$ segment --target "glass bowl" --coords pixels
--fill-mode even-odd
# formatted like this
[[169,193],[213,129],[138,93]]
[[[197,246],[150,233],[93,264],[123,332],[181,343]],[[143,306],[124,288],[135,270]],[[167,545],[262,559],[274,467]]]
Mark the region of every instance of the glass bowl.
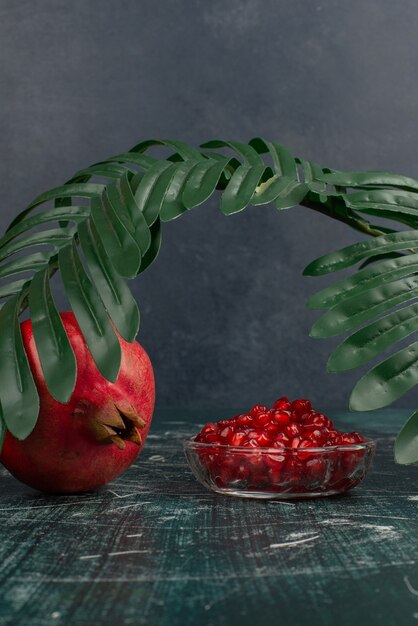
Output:
[[192,438],[184,441],[184,449],[187,460],[195,477],[207,488],[218,493],[235,496],[265,499],[274,499],[309,498],[339,494],[353,488],[361,482],[370,468],[375,450],[375,443],[371,441],[356,444],[298,449],[285,448],[237,447],[212,443],[199,443]]

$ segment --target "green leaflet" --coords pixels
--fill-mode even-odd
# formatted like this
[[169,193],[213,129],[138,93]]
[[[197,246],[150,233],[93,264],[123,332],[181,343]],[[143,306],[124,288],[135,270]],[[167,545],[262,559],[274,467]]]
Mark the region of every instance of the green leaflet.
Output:
[[161,228],[161,223],[159,219],[151,226],[151,243],[149,248],[147,252],[143,257],[139,273],[141,273],[147,269],[153,262],[157,257],[160,250],[161,244],[162,235]]
[[370,319],[398,305],[409,301],[418,297],[418,276],[414,277],[409,277],[384,285],[367,290],[359,297],[350,297],[328,310],[312,327],[311,336],[321,338],[331,337],[350,330],[364,323]]
[[40,225],[51,222],[57,222],[61,220],[72,221],[76,223],[86,218],[90,212],[89,208],[84,206],[67,206],[63,207],[55,207],[37,214],[29,218],[26,218],[21,221],[14,227],[9,229],[5,235],[0,240],[0,248],[1,248],[10,241],[23,232]]
[[104,246],[92,221],[87,220],[79,225],[79,236],[80,242],[89,272],[96,286],[101,299],[111,319],[120,335],[128,342],[132,342],[136,337],[139,327],[139,311],[136,303],[125,281],[117,274],[106,253]]
[[31,372],[23,343],[18,315],[27,292],[24,288],[19,294],[11,298],[2,308],[0,312],[0,378],[1,382],[0,397],[3,418],[8,430],[18,439],[24,439],[29,435],[35,426],[39,410],[39,400],[37,390]]
[[[134,239],[140,250],[142,255],[146,254],[151,242],[151,237],[150,230],[143,214],[139,209],[137,204],[135,198],[128,176],[124,175],[109,189],[109,196],[115,207],[125,207],[129,215],[132,226],[132,234]],[[110,194],[111,190],[113,193],[113,200]]]
[[226,189],[222,194],[221,203],[221,210],[226,216],[243,210],[250,202],[260,181],[265,170],[265,165],[251,166],[240,165],[235,171]]
[[113,162],[109,163],[104,162],[96,164],[84,169],[80,170],[73,175],[71,181],[75,181],[80,178],[99,176],[106,177],[117,180],[128,173],[134,174],[136,172],[127,165],[122,165]]
[[185,182],[182,192],[182,201],[186,209],[191,209],[205,202],[212,194],[216,189],[222,175],[229,162],[228,158],[217,161],[212,158],[198,164],[193,168]]
[[200,162],[192,161],[188,161],[178,164],[177,168],[164,197],[160,213],[160,218],[163,222],[172,220],[178,217],[183,213],[187,211],[187,209],[182,200],[183,191],[185,187],[188,178],[201,161]]
[[9,262],[0,265],[0,278],[6,277],[26,271],[31,270],[38,270],[47,264],[51,258],[51,253],[40,252],[36,252],[26,256],[17,258]]
[[418,246],[418,230],[412,230],[398,232],[363,241],[349,246],[329,254],[320,257],[308,265],[304,271],[304,275],[317,276],[329,273],[350,267],[365,258],[378,254],[390,252],[397,250],[404,250]]
[[413,191],[418,189],[418,181],[404,176],[378,171],[370,172],[340,172],[324,173],[323,178],[324,182],[335,185],[340,185],[353,188],[367,186],[382,185],[392,187],[398,187]]
[[132,234],[121,220],[117,212],[109,201],[107,195],[103,194],[102,198],[94,198],[91,202],[91,216],[101,239],[115,268],[121,276],[128,277],[133,277],[137,275],[141,262],[141,252]]
[[152,156],[143,154],[139,154],[132,152],[128,152],[108,158],[107,160],[96,164],[116,162],[119,163],[129,163],[134,164],[141,167],[146,170],[153,166],[158,160]]
[[350,336],[337,347],[331,355],[327,364],[327,371],[332,372],[346,371],[363,365],[394,344],[418,330],[418,304],[414,304],[393,312],[379,319]]
[[6,244],[0,251],[0,260],[3,260],[15,253],[35,245],[50,245],[53,250],[52,254],[58,250],[62,246],[67,244],[71,239],[76,231],[76,228],[61,228],[44,231],[30,233],[21,238],[12,241]]
[[262,159],[257,152],[251,145],[240,142],[232,141],[214,140],[201,145],[202,148],[207,148],[211,149],[228,147],[235,151],[243,160],[245,165],[249,167],[266,167]]
[[0,286],[0,299],[8,297],[13,296],[21,292],[23,288],[27,285],[28,280],[29,279],[25,278],[8,283]]
[[303,168],[304,173],[305,181],[308,185],[309,190],[318,194],[319,194],[321,201],[325,202],[327,197],[327,190],[326,183],[320,180],[323,174],[323,169],[317,164],[301,159],[297,161],[299,161]]
[[183,142],[176,140],[156,140],[152,139],[141,142],[132,148],[132,152],[139,152],[141,153],[154,146],[165,146],[172,149],[184,160],[194,160],[194,161],[203,159],[203,158],[200,152],[191,146]]
[[66,293],[72,309],[86,341],[90,352],[100,372],[108,381],[115,382],[119,371],[121,359],[121,350],[119,341],[113,329],[109,318],[94,284],[90,280],[85,272],[78,255],[75,242],[61,249],[59,253],[59,266]]
[[418,271],[418,254],[413,254],[399,258],[386,260],[378,264],[371,266],[359,271],[355,274],[333,284],[314,294],[308,301],[307,306],[312,309],[321,308],[329,308],[350,297],[357,296],[364,291],[370,288],[393,281],[404,276],[412,274]]
[[138,207],[138,211],[142,212],[149,227],[151,227],[158,217],[164,200],[165,195],[178,166],[176,163],[171,164],[167,162],[157,162],[153,167],[146,171],[135,191],[135,199]]
[[291,208],[300,204],[307,194],[309,190],[309,187],[307,183],[300,183],[296,181],[291,181],[285,188],[278,196],[275,200],[275,204],[277,209],[286,209]]
[[387,406],[399,398],[415,386],[418,382],[418,342],[415,342],[390,357],[372,369],[358,381],[353,390],[350,399],[350,409],[358,411],[369,411]]
[[94,183],[73,183],[57,187],[38,196],[29,204],[28,209],[32,209],[39,205],[51,200],[61,199],[62,198],[79,197],[92,198],[101,195],[105,188],[106,185]]
[[289,150],[283,145],[265,140],[261,138],[255,138],[250,141],[250,145],[260,154],[269,152],[273,161],[275,173],[281,176],[285,176],[293,180],[299,181],[295,158]]
[[408,419],[399,432],[395,442],[394,453],[395,451],[395,462],[402,464],[410,464],[418,462],[418,411],[415,411]]
[[105,187],[105,185],[89,183],[75,183],[57,187],[38,196],[31,202],[29,206],[20,213],[18,215],[10,224],[6,232],[7,232],[13,228],[20,222],[35,208],[41,204],[53,200],[58,200],[76,197],[82,197],[91,198],[101,194]]
[[35,341],[46,383],[49,391],[58,402],[67,403],[70,399],[76,383],[77,368],[75,356],[52,297],[49,280],[49,269],[45,269],[35,274],[31,281],[29,295],[29,307]]

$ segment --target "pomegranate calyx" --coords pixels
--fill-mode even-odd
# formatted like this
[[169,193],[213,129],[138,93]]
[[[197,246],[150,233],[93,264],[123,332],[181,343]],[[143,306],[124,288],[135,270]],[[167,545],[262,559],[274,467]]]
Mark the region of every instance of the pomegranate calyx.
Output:
[[132,421],[134,425],[138,428],[143,428],[146,426],[146,422],[140,416],[135,409],[131,404],[127,405],[122,405],[119,403],[115,403],[115,406],[121,416],[128,419]]
[[138,430],[144,428],[146,423],[137,413],[132,404],[127,407],[112,402],[95,412],[89,419],[90,430],[93,434],[96,440],[102,443],[114,443],[118,448],[122,450],[126,448],[126,441],[130,441],[138,446],[142,446],[142,438]]

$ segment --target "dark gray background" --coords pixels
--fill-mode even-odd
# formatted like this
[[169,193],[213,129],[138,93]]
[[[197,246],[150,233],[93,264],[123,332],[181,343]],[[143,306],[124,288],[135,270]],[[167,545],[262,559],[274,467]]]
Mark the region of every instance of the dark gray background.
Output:
[[[80,167],[125,150],[141,140],[152,137],[181,139],[196,144],[211,138],[247,140],[258,134],[285,144],[298,155],[340,169],[387,169],[413,176],[417,173],[418,60],[417,55],[418,7],[415,0],[316,0],[92,0],[0,0],[0,155],[1,229],[37,194],[62,182]],[[160,258],[133,286],[143,313],[139,339],[149,352],[156,371],[159,405],[208,406],[244,405],[284,394],[310,396],[318,405],[347,407],[349,391],[357,375],[326,375],[324,365],[332,344],[308,338],[308,332],[316,314],[305,310],[305,299],[322,283],[300,276],[305,265],[316,256],[360,238],[342,225],[301,208],[279,213],[271,207],[252,208],[230,218],[223,217],[214,201],[165,226]],[[402,404],[418,404],[418,393],[413,393]]]

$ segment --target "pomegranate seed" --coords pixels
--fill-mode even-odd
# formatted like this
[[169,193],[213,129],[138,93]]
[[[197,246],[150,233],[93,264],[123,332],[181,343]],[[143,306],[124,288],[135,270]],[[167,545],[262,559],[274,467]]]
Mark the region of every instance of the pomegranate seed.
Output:
[[295,437],[302,434],[302,427],[298,424],[293,422],[289,424],[284,428],[284,433],[290,437]]
[[237,424],[243,426],[251,426],[253,422],[251,416],[247,414],[242,414],[238,416],[237,420]]
[[290,420],[290,416],[289,412],[282,410],[275,410],[272,415],[271,419],[279,425],[282,429],[288,424]]
[[286,444],[281,441],[277,441],[277,440],[273,442],[273,446],[272,447],[284,450],[287,446]]
[[308,448],[317,447],[317,446],[316,442],[309,438],[302,440],[299,446],[299,449],[303,449]]
[[281,397],[274,402],[274,409],[281,410],[287,410],[291,407],[291,403],[287,397]]
[[260,428],[264,427],[270,420],[270,415],[266,412],[260,412],[253,416],[253,423],[255,427]]
[[227,443],[228,441],[228,439],[233,433],[234,432],[231,426],[226,426],[226,427],[222,429],[223,430],[219,433],[219,437],[222,443]]
[[214,432],[216,433],[209,433],[203,436],[202,441],[204,443],[210,443],[219,442],[218,439],[218,433]]
[[324,479],[327,467],[327,462],[323,459],[316,458],[312,458],[307,460],[305,464],[305,471],[308,477],[316,482],[320,482]]
[[245,432],[232,432],[228,438],[228,444],[232,446],[242,446],[245,441],[247,437]]
[[260,447],[259,442],[255,439],[247,439],[243,444],[244,447],[249,447],[256,448]]
[[284,433],[280,432],[276,437],[274,444],[274,446],[277,444],[281,443],[282,444],[286,447],[289,445],[290,441],[289,437]]
[[213,432],[217,430],[217,426],[214,425],[216,424],[211,423],[207,423],[202,429],[200,433],[201,434],[205,434],[211,432]]
[[269,467],[275,469],[280,469],[284,466],[286,459],[285,455],[281,454],[265,454],[264,457],[265,464]]
[[279,425],[274,423],[270,423],[266,425],[264,429],[270,438],[274,439],[280,431],[281,430]]
[[311,410],[312,406],[309,400],[303,399],[298,399],[294,401],[293,401],[291,405],[291,407],[292,411],[296,413],[298,415],[302,415],[307,412]]
[[255,417],[262,413],[266,413],[268,411],[268,407],[261,405],[255,405],[250,411],[251,416],[254,417]]
[[303,440],[299,437],[294,437],[291,441],[290,447],[294,449],[299,447],[299,446],[302,441]]

